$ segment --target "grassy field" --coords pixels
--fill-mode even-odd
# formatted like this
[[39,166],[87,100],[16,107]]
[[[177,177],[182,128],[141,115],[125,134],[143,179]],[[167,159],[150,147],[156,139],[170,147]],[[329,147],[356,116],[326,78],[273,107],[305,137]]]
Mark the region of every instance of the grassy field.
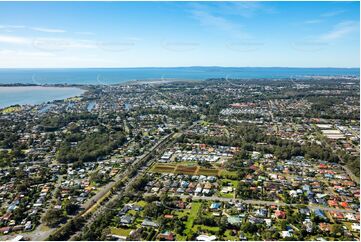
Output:
[[199,230],[206,231],[207,231],[211,233],[212,234],[217,233],[215,232],[219,231],[219,227],[212,227],[204,225],[195,225],[194,227],[195,231],[201,231]]
[[152,172],[167,173],[174,173],[175,167],[176,166],[165,165],[159,164],[155,164],[151,169]]
[[195,231],[195,225],[193,228],[193,225],[194,221],[197,216],[199,209],[201,209],[201,203],[199,202],[193,202],[192,205],[191,209],[187,209],[176,211],[175,214],[180,218],[185,217],[183,216],[188,216],[187,221],[183,224],[185,224],[185,228],[184,235],[177,234],[176,236],[176,240],[179,241],[184,241],[189,240],[188,235],[192,234],[192,231]]
[[221,172],[219,169],[213,169],[203,168],[199,168],[199,174],[210,176],[219,176]]
[[234,198],[234,192],[230,193],[219,193],[219,196],[225,198]]
[[239,240],[237,236],[232,236],[231,233],[233,231],[229,230],[226,230],[224,234],[224,239],[227,240],[231,241],[235,241]]
[[[192,207],[189,214],[188,219],[185,224],[185,234],[190,234],[191,230],[192,230],[194,221],[198,214],[199,209],[201,209],[201,203],[197,202],[193,202],[195,203],[192,203]],[[186,238],[189,239],[191,238]]]
[[192,207],[187,214],[188,214],[188,219],[185,223],[185,229],[184,233],[188,236],[185,237],[184,235],[182,238],[184,240],[190,240],[191,238],[190,236],[194,233],[198,231],[206,231],[210,233],[210,234],[214,234],[219,231],[219,228],[218,227],[214,227],[203,225],[194,225],[194,221],[197,217],[200,210],[201,208],[202,210],[202,203],[198,202],[193,202],[192,205]]
[[[185,217],[183,216],[189,215],[189,211],[191,210],[186,209],[184,210],[180,210],[175,212],[176,215],[180,218]],[[187,237],[179,234],[177,232],[176,237],[176,241],[186,241],[187,239]]]
[[197,174],[198,166],[189,166],[177,165],[175,169],[175,173],[181,174],[192,175]]
[[222,169],[224,170],[221,170],[220,176],[225,177],[226,177],[236,180],[238,179],[238,175],[236,171],[229,171]]
[[119,228],[111,227],[110,229],[112,234],[120,236],[128,236],[130,233],[132,229],[127,229]]

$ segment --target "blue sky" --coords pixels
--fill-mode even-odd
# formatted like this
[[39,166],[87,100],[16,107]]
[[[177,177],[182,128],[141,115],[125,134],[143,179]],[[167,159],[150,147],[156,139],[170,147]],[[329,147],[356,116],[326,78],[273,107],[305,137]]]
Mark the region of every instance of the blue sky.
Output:
[[132,67],[205,66],[302,67],[358,67],[360,62],[360,43],[359,2],[0,2],[0,67]]

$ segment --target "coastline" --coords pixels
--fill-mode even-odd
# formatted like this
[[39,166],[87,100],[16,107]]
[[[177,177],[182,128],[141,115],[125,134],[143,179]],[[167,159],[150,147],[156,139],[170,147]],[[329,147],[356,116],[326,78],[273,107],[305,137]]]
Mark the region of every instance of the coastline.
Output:
[[161,84],[179,82],[201,82],[206,81],[206,79],[202,80],[185,79],[171,78],[168,78],[164,79],[158,79],[132,80],[124,82],[122,82],[118,84],[110,84],[113,85],[135,85],[152,84]]
[[31,106],[39,105],[44,103],[51,102],[58,100],[65,100],[65,99],[79,96],[83,96],[87,91],[86,87],[74,86],[54,86],[32,85],[5,85],[7,86],[0,85],[0,110],[6,109],[10,107],[30,105]]
[[[215,79],[222,79],[217,77],[212,78],[199,79],[183,78],[154,78],[134,80],[122,81],[115,83],[92,83],[90,84],[86,83],[82,84],[78,83],[71,84],[65,83],[55,83],[53,84],[49,83],[45,84],[23,83],[19,82],[13,83],[0,83],[0,110],[6,109],[6,108],[14,106],[33,105],[38,105],[44,103],[60,100],[64,101],[65,99],[73,97],[82,96],[90,89],[94,87],[107,85],[112,86],[137,85],[152,84],[156,85],[168,83],[177,83],[182,82],[186,83],[203,82],[208,80],[211,81]],[[24,101],[19,98],[18,101],[14,101],[11,103],[6,103],[5,98],[1,94],[9,96],[8,98],[12,98],[8,95],[13,93],[4,91],[5,88],[14,89],[26,89],[26,91],[39,91],[42,89],[52,89],[54,88],[59,89],[64,88],[81,90],[81,92],[62,96],[50,97],[36,101],[28,99]],[[316,79],[331,80],[337,78],[343,78],[350,81],[359,80],[359,77],[351,75],[341,76],[336,75],[318,76],[310,76],[304,75],[303,78],[295,78],[300,79],[311,80]],[[273,80],[280,80],[289,79],[292,77],[284,78],[255,78],[234,78],[241,80],[258,80],[263,81],[268,79]]]

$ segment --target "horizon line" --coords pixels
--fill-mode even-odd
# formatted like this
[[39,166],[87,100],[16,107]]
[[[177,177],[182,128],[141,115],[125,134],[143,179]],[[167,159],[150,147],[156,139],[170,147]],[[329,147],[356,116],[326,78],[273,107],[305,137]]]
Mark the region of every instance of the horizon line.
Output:
[[330,66],[326,67],[311,67],[289,66],[200,66],[194,65],[196,66],[143,66],[121,67],[0,67],[0,69],[130,69],[151,68],[287,68],[304,69],[308,69],[312,68],[316,69],[360,69],[360,66],[356,67],[334,67]]

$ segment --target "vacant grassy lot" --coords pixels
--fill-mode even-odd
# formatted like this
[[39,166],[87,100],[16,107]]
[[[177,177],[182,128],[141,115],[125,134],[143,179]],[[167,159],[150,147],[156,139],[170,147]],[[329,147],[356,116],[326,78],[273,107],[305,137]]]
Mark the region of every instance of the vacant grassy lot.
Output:
[[192,175],[196,174],[198,167],[196,166],[187,166],[177,165],[176,168],[175,173],[190,175]]
[[160,164],[156,164],[152,167],[151,171],[153,172],[166,173],[174,173],[175,167],[175,166],[164,165]]
[[218,169],[213,169],[203,168],[199,168],[199,169],[198,173],[202,175],[213,176],[219,176],[220,172],[220,170]]

